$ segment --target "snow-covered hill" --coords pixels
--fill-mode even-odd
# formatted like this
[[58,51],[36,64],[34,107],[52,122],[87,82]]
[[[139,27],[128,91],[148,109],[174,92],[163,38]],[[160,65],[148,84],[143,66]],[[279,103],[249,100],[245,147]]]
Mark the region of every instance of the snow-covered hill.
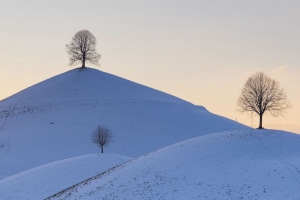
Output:
[[26,200],[43,199],[68,187],[107,170],[130,159],[127,157],[110,154],[93,154],[89,155],[58,161],[37,167],[21,173],[0,180],[0,199],[19,199]]
[[221,131],[246,128],[245,126],[233,121],[211,113],[201,106],[196,106],[190,103],[170,95],[95,69],[87,68],[72,70],[44,81],[26,89],[0,102],[0,179],[45,164],[65,159],[95,153],[99,150],[91,141],[90,135],[97,125],[106,125],[110,127],[114,135],[114,142],[104,149],[105,152],[134,157],[142,155],[180,141],[202,135]]
[[118,199],[196,199],[271,199],[284,199],[293,200],[300,199],[300,135],[282,131],[262,130],[242,130],[238,131],[231,131],[206,135],[175,144],[128,162],[63,191],[49,199]]

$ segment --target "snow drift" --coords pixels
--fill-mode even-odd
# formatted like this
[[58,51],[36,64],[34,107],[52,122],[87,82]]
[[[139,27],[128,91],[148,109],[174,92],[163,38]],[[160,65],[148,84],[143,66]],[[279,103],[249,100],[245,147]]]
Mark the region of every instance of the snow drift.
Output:
[[122,156],[110,154],[92,154],[59,161],[40,166],[0,180],[0,199],[20,199],[24,200],[43,199],[68,187],[107,170],[114,166],[129,160],[130,158]]

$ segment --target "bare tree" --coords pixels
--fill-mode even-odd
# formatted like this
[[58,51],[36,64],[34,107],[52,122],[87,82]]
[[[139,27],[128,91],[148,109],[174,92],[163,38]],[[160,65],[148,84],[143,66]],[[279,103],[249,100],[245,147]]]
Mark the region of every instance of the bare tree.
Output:
[[73,66],[78,64],[81,63],[83,68],[85,67],[85,63],[88,62],[92,64],[99,65],[100,54],[97,53],[95,48],[96,44],[96,38],[87,30],[81,30],[76,33],[69,45],[67,43],[66,46],[66,50],[69,55],[69,65]]
[[291,106],[283,89],[280,88],[278,81],[272,79],[266,75],[262,71],[249,77],[244,86],[238,99],[237,105],[239,106],[239,111],[243,113],[246,112],[256,113],[259,117],[259,129],[262,129],[262,118],[265,111],[268,111],[271,115],[276,117],[281,115]]
[[111,131],[108,127],[104,126],[98,126],[93,132],[91,135],[92,142],[98,145],[101,149],[101,153],[103,153],[104,146],[106,146],[111,142],[112,142],[113,135]]

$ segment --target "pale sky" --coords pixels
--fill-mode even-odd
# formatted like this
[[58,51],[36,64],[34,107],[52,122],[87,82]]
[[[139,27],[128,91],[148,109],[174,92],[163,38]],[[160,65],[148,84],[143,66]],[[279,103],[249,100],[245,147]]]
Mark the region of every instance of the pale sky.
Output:
[[[151,87],[165,92],[186,100],[194,104],[206,107],[209,111],[251,126],[252,120],[247,114],[241,114],[237,112],[237,99],[244,84],[248,77],[257,72],[262,71],[280,82],[293,106],[284,116],[276,118],[269,115],[264,116],[263,123],[264,128],[285,130],[300,133],[300,1],[257,0],[211,0],[147,0],[121,0],[117,1],[109,0],[63,0],[59,1],[41,0],[29,0],[23,1],[3,0],[0,7],[1,43],[0,54],[1,78],[0,99],[5,98],[23,89],[46,79],[74,68],[69,66],[65,45],[70,42],[76,32],[83,29],[89,30],[97,39],[97,50],[103,56],[100,60],[101,66],[89,66]],[[257,127],[258,118],[254,116],[253,127]]]

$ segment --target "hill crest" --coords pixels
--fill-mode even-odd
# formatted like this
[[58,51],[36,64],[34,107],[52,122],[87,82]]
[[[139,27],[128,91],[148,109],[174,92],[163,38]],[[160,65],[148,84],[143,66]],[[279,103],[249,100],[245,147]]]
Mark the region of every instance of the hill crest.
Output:
[[75,69],[46,80],[22,91],[8,98],[0,103],[0,155],[3,165],[0,170],[0,178],[2,178],[45,164],[68,158],[80,156],[97,152],[97,146],[92,143],[90,136],[93,130],[99,125],[106,125],[111,128],[114,135],[114,142],[104,149],[104,152],[133,157],[139,156],[189,138],[221,131],[247,128],[244,125],[209,112],[203,106],[196,106],[188,102],[167,94],[95,69],[86,68],[82,70]]
[[289,132],[270,130],[238,130],[211,134],[184,141],[164,148],[157,151],[120,165],[105,172],[71,187],[47,199],[94,199],[98,198],[103,199],[117,198],[124,199],[271,199],[298,199],[300,194],[299,189],[299,177],[300,179],[299,167],[300,161],[298,148],[300,144],[300,136]]

